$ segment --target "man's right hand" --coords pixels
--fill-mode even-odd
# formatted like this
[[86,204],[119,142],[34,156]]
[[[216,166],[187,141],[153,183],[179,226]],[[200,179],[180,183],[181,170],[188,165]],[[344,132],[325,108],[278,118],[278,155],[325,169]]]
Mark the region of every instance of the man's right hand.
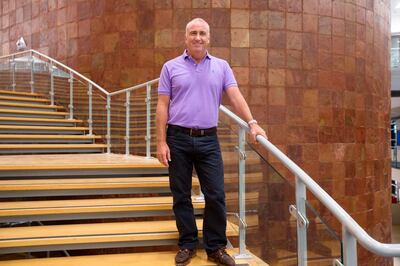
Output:
[[169,165],[169,163],[167,162],[171,161],[170,151],[168,146],[166,142],[161,142],[157,143],[157,157],[160,163],[168,167]]

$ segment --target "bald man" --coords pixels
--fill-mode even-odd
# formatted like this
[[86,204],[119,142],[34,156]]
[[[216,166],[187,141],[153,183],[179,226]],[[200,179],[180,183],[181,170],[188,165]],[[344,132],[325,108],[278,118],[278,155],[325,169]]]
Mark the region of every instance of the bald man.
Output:
[[187,24],[185,38],[186,49],[183,54],[165,63],[161,72],[158,90],[158,101],[156,114],[157,132],[157,156],[159,161],[169,168],[170,186],[173,197],[173,209],[179,234],[179,250],[175,258],[175,265],[187,265],[195,254],[198,243],[198,233],[191,198],[192,178],[193,166],[197,173],[205,200],[203,227],[203,240],[208,259],[215,262],[219,265],[235,265],[235,261],[225,250],[227,244],[226,231],[226,214],[223,163],[217,134],[218,112],[222,97],[222,93],[226,93],[234,109],[249,125],[253,141],[258,134],[267,137],[263,129],[259,127],[239,89],[233,73],[228,63],[209,54],[207,50],[210,40],[210,29],[208,23],[200,18],[195,18]]

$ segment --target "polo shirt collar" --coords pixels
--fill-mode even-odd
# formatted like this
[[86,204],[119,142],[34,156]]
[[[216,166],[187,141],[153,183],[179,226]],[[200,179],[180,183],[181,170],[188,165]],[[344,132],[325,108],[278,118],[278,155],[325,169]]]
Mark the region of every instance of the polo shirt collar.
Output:
[[[191,56],[187,53],[187,50],[185,49],[182,56],[183,56],[184,59],[191,58],[193,60]],[[211,55],[207,52],[209,51],[206,51],[206,55],[205,58],[211,59]]]

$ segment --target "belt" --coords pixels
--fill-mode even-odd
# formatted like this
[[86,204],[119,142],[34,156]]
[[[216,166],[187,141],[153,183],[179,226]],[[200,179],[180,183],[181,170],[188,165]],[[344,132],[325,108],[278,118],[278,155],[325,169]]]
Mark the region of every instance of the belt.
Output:
[[169,124],[168,127],[168,129],[172,129],[172,130],[180,132],[188,135],[194,137],[208,136],[215,135],[217,132],[217,127],[208,128],[206,129],[202,129],[188,128]]

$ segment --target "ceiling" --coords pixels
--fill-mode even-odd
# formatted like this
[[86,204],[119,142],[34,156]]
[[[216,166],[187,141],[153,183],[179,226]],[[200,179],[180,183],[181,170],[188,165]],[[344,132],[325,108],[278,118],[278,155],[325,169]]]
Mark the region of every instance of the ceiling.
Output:
[[[394,33],[400,33],[400,0],[391,0],[391,32]],[[396,6],[399,6],[399,8],[396,8]]]

